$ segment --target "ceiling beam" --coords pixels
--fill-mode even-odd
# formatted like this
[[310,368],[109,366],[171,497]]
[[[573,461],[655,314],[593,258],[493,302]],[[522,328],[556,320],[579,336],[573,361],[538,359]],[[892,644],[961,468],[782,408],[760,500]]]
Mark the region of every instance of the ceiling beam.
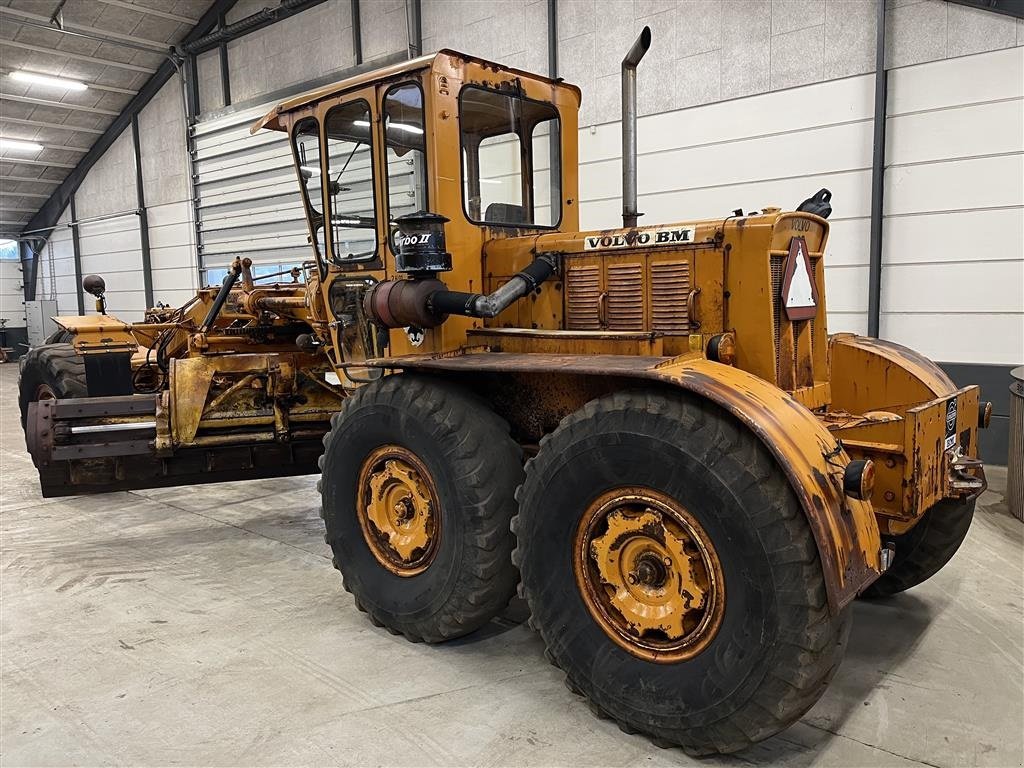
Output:
[[76,60],[124,69],[146,74],[156,73],[156,67],[152,67],[115,61],[98,57],[66,51],[58,48],[31,44],[0,38],[0,46],[6,46],[34,52],[53,54]]
[[73,23],[64,23],[62,28],[52,25],[49,17],[10,7],[0,6],[0,14],[22,20],[27,23],[32,22],[58,33],[65,31],[76,31],[101,38],[111,44],[117,45],[120,40],[135,46],[151,47],[154,53],[160,53],[168,51],[171,46],[167,42],[150,40],[133,35],[114,32],[90,26]]
[[981,10],[985,10],[1013,17],[1020,19],[1024,19],[1024,0],[950,0],[953,2]]
[[71,169],[76,168],[74,164],[25,159],[8,156],[0,156],[0,162],[5,162],[13,164],[19,164],[43,166],[50,167]]
[[0,182],[7,180],[12,181],[34,183],[41,183],[53,185],[58,185],[62,182],[59,180],[17,176],[13,175],[4,175],[0,177]]
[[99,129],[80,127],[72,125],[62,124],[19,118],[14,118],[0,114],[0,122],[14,123],[14,124],[63,130],[74,132],[79,132],[89,134],[101,135],[104,131]]
[[146,7],[130,3],[123,0],[100,0],[98,1],[108,5],[122,8],[144,14],[158,17],[180,22],[193,26],[198,23],[198,19],[166,11]]
[[37,198],[41,198],[45,199],[49,197],[49,195],[44,193],[32,193],[16,191],[9,191],[0,189],[0,197],[14,197]]
[[0,92],[0,100],[6,100],[26,103],[35,105],[62,108],[74,111],[82,111],[116,117],[119,113],[115,111],[92,107],[36,98],[22,96]]

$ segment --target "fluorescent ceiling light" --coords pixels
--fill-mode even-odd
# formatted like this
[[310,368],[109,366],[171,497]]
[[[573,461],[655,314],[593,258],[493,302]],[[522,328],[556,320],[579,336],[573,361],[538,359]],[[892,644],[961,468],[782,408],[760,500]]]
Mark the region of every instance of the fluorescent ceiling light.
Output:
[[42,150],[43,146],[34,142],[18,140],[6,138],[0,138],[0,149],[6,149],[18,151],[37,152]]
[[15,80],[35,84],[61,88],[69,90],[82,91],[88,88],[86,84],[78,81],[60,77],[56,77],[22,70],[18,70],[10,73],[10,77]]
[[391,128],[419,135],[424,133],[423,129],[417,126],[396,122],[388,122],[388,128]]
[[497,179],[483,178],[478,179],[481,183],[492,184],[502,184],[503,182]]
[[[388,121],[387,126],[390,129],[395,129],[419,135],[423,134],[424,130],[417,126],[398,122]],[[370,122],[363,120],[355,120],[352,125],[363,127],[370,127]]]

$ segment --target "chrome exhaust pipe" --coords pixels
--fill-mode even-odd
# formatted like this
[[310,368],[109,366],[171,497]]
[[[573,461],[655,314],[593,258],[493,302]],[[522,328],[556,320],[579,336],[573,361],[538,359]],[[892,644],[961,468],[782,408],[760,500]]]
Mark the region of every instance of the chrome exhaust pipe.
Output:
[[641,214],[637,211],[637,138],[636,75],[637,66],[650,47],[652,35],[650,27],[646,25],[623,59],[621,66],[622,132],[622,149],[623,227],[628,228],[636,227],[638,218]]

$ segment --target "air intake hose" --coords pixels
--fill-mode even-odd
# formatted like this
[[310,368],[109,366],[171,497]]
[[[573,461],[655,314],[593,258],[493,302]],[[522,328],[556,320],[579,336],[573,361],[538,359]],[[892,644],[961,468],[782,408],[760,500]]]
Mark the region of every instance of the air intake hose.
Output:
[[398,328],[412,326],[423,328],[437,327],[451,314],[481,318],[493,318],[517,300],[534,291],[555,272],[557,263],[555,254],[541,254],[528,266],[491,294],[481,294],[447,290],[444,284],[436,278],[387,281],[375,284],[364,296],[364,309],[368,317],[383,328]]
[[555,263],[553,257],[546,255],[540,255],[528,266],[491,294],[483,295],[479,294],[444,290],[434,292],[428,298],[428,305],[435,315],[448,315],[453,314],[481,318],[492,318],[498,315],[515,301],[529,294],[550,277],[555,272]]

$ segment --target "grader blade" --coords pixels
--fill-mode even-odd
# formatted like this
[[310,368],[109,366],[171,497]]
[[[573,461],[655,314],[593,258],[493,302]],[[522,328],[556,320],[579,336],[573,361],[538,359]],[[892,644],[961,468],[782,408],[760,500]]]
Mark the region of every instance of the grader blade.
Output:
[[312,428],[294,432],[287,442],[277,442],[273,432],[235,430],[199,438],[193,446],[170,451],[157,451],[157,434],[164,420],[157,394],[38,401],[29,405],[26,427],[26,444],[39,473],[42,495],[47,498],[100,492],[303,475],[318,472],[317,461],[323,450],[322,439],[326,429]]

